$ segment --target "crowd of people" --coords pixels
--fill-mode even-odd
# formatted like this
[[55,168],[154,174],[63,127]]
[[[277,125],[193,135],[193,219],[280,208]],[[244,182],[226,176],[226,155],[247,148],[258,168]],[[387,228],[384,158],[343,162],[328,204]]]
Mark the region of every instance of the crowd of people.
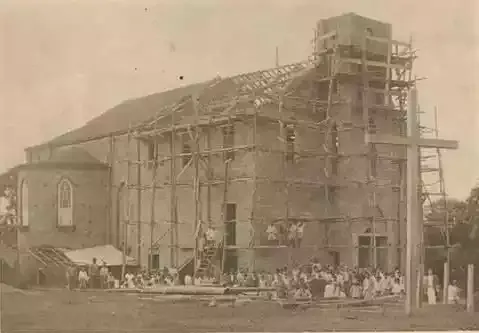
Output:
[[[246,269],[223,274],[215,277],[204,274],[194,277],[186,274],[181,281],[177,270],[165,267],[161,270],[151,271],[127,271],[121,279],[116,279],[105,263],[100,266],[93,257],[93,263],[87,267],[70,266],[67,271],[68,288],[91,289],[135,288],[139,289],[162,285],[170,286],[181,285],[220,285],[224,287],[234,287],[257,288],[260,293],[266,297],[273,298],[288,298],[292,297],[297,299],[308,298],[345,298],[370,300],[378,296],[393,295],[400,295],[404,293],[404,277],[398,268],[390,272],[384,272],[381,268],[374,269],[350,268],[345,265],[334,266],[330,265],[323,266],[315,259],[308,265],[297,266],[290,270],[286,267],[278,269],[274,273],[266,272],[253,272]],[[435,304],[441,291],[437,278],[430,269],[424,278],[424,288],[425,296],[430,304]],[[455,280],[448,287],[448,302],[457,303],[459,299],[459,289]]]
[[323,266],[316,262],[311,264],[289,270],[287,268],[277,269],[275,273],[257,273],[245,271],[241,271],[223,276],[222,284],[226,286],[257,287],[266,289],[273,288],[278,298],[282,298],[292,296],[296,297],[331,298],[338,298],[371,299],[379,295],[400,294],[404,292],[404,279],[398,268],[390,273],[386,273],[379,269],[351,269],[344,265],[335,267],[331,265]]

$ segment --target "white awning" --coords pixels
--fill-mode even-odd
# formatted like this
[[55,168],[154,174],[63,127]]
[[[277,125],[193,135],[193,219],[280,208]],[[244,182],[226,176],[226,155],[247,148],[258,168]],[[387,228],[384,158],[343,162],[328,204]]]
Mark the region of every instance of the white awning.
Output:
[[[104,263],[108,266],[119,266],[123,264],[123,253],[112,245],[103,245],[94,247],[75,250],[67,251],[63,252],[72,262],[78,265],[87,265],[92,264],[93,258],[96,258],[99,265],[101,265]],[[126,256],[125,261],[127,265],[134,266],[136,265],[136,261],[133,257]]]

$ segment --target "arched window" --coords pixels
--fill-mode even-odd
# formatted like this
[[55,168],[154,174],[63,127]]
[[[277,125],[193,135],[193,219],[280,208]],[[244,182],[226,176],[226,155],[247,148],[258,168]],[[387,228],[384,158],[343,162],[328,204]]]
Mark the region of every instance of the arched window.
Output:
[[21,200],[20,198],[21,204],[21,212],[20,221],[22,226],[24,227],[28,227],[29,225],[29,209],[28,196],[29,198],[28,191],[28,182],[25,180],[23,180],[21,186]]
[[58,226],[73,226],[73,188],[71,182],[65,179],[63,179],[58,185]]

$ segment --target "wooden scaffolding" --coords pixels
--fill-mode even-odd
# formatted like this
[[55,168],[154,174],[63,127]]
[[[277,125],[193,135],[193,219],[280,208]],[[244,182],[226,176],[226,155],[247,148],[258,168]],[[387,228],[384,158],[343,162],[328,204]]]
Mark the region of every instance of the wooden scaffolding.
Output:
[[[170,261],[174,267],[181,267],[179,236],[178,195],[178,188],[190,188],[194,199],[194,221],[185,221],[195,225],[191,240],[194,245],[194,273],[213,265],[213,256],[219,253],[224,271],[224,259],[228,250],[251,251],[270,248],[288,251],[289,247],[284,245],[266,245],[261,243],[257,228],[266,229],[262,216],[258,216],[258,185],[273,184],[281,187],[285,197],[289,198],[293,189],[312,187],[321,189],[327,201],[326,213],[319,216],[300,217],[303,222],[324,224],[326,239],[323,246],[309,245],[313,251],[320,251],[342,248],[355,249],[366,248],[370,251],[373,265],[377,263],[377,249],[384,248],[396,252],[399,259],[405,246],[401,230],[405,220],[405,151],[401,148],[384,153],[378,152],[374,144],[365,145],[365,150],[341,152],[341,133],[356,131],[374,133],[380,130],[374,120],[382,115],[393,116],[395,134],[405,134],[405,119],[408,89],[416,83],[411,73],[416,55],[411,42],[401,42],[388,38],[372,37],[365,30],[361,47],[339,44],[336,30],[323,34],[319,31],[315,36],[315,52],[306,61],[223,79],[216,78],[197,92],[159,110],[156,118],[131,130],[128,135],[128,145],[133,151],[136,143],[136,157],[129,153],[125,160],[128,169],[126,214],[124,244],[126,250],[127,228],[137,225],[136,243],[140,257],[143,240],[141,224],[149,224],[150,230],[149,249],[153,249],[157,243],[167,242],[170,250]],[[222,240],[206,258],[199,255],[200,240],[208,223],[223,226],[231,221],[225,221],[230,186],[235,183],[248,183],[252,186],[251,215],[248,220],[234,222],[251,224],[251,240],[248,246],[228,244],[224,230]],[[354,223],[369,223],[370,244],[330,244],[328,236],[330,226],[339,223],[351,234]],[[324,179],[320,181],[289,177],[286,168],[288,159],[322,159]],[[337,204],[337,192],[351,187],[363,187],[368,189],[369,203],[362,214],[352,215]],[[325,139],[321,149],[289,149],[291,138],[290,129],[315,128]],[[251,140],[246,144],[238,145],[233,142],[223,142],[222,148],[213,144],[212,129],[222,128],[224,138],[232,135],[235,123],[247,124],[251,130]],[[341,165],[353,157],[368,159],[367,175],[354,179],[344,179],[340,174]],[[281,175],[273,178],[257,174],[258,155],[266,155],[281,156]],[[397,198],[397,216],[382,216],[377,202],[379,189],[389,189]],[[251,153],[252,171],[249,175],[231,176],[232,155],[237,153]],[[269,145],[258,141],[258,122],[278,125],[280,134],[276,143]],[[155,214],[156,193],[159,189],[168,190],[170,220],[159,220]],[[140,141],[152,142],[169,139],[170,152],[159,151],[156,147],[145,160],[139,152]],[[221,221],[213,221],[211,211],[213,186],[223,186],[222,212]],[[131,212],[132,200],[140,208],[144,191],[148,191],[151,198],[150,220],[142,220],[141,209],[137,208],[135,217]],[[380,223],[397,235],[397,239],[387,244],[376,244],[376,227]],[[381,179],[378,175],[378,160],[398,174],[397,179]],[[351,100],[351,94],[344,95],[340,88],[344,82],[358,88],[357,98]],[[282,216],[276,219],[287,223],[299,216],[292,216],[287,199]],[[220,178],[212,164],[212,159],[223,155],[224,167]],[[293,93],[299,82],[306,82],[311,89],[304,97]],[[166,163],[170,165],[168,179],[159,179],[156,168]],[[188,140],[189,151],[178,152],[175,143],[179,136]],[[142,182],[142,167],[147,165],[151,171],[151,184],[147,185]],[[343,110],[361,111],[362,121],[356,122],[344,114]],[[159,223],[169,225],[168,232],[159,237],[154,237],[154,230]],[[311,117],[296,117],[296,110],[310,110]],[[184,174],[187,169],[193,169],[193,179],[186,180]],[[189,160],[180,168],[177,162],[179,158]],[[200,203],[204,189],[207,203]],[[379,48],[386,51],[381,54],[374,51]],[[147,266],[152,267],[151,255]],[[200,210],[206,206],[206,215]],[[205,215],[207,222],[202,221]]]

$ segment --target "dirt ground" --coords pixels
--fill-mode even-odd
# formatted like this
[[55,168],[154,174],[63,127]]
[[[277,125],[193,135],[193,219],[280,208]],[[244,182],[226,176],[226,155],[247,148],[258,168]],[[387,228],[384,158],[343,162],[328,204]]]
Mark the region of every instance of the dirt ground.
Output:
[[208,332],[217,331],[225,332],[250,331],[318,331],[341,330],[369,331],[377,330],[448,330],[479,329],[479,317],[468,314],[462,310],[441,305],[424,307],[418,314],[410,318],[405,317],[400,306],[387,307],[385,313],[372,309],[369,313],[351,309],[324,309],[312,308],[304,310],[289,310],[281,308],[277,303],[268,303],[259,301],[231,306],[208,307],[207,302],[162,300],[153,297],[99,292],[71,292],[63,291],[3,292],[1,302],[2,332],[40,332],[44,331],[73,332],[83,331],[94,332]]

